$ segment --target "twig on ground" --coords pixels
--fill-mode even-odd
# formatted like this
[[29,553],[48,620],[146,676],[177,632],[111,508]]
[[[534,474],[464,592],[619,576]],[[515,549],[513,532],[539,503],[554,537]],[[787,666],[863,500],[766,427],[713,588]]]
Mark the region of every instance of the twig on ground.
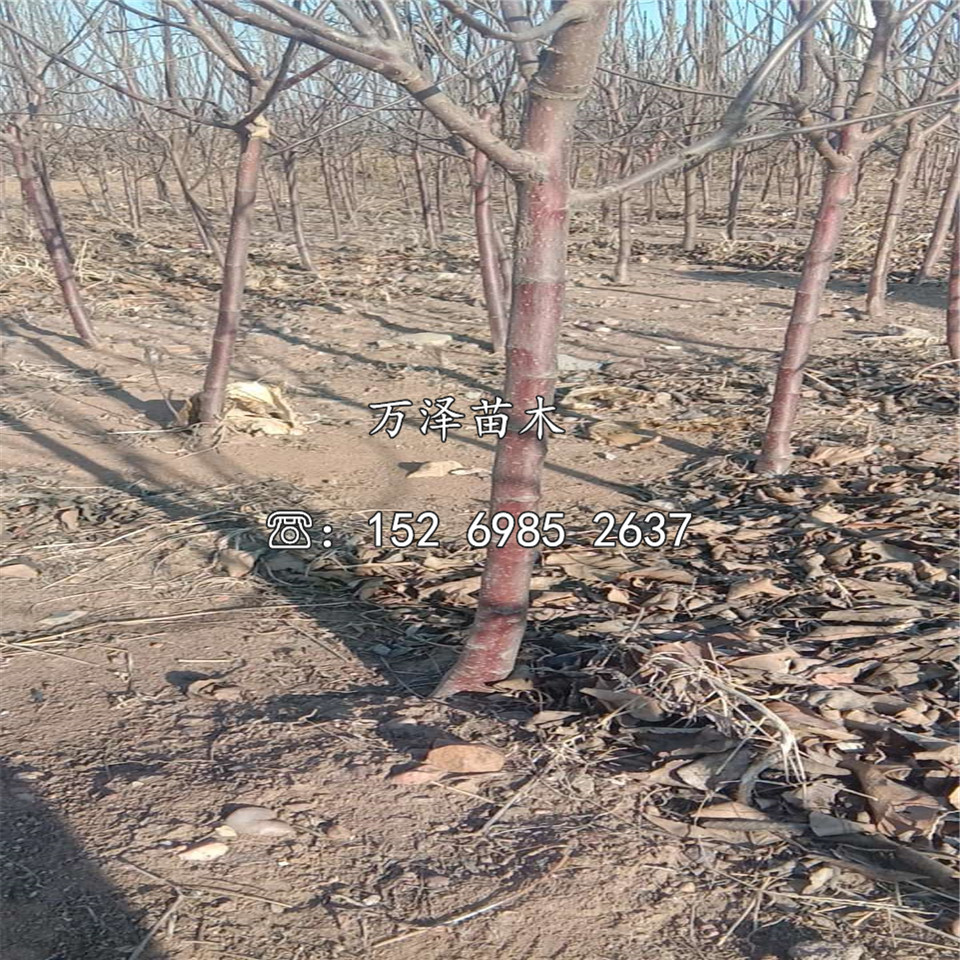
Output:
[[374,942],[371,946],[375,948],[383,947],[411,939],[436,930],[447,928],[482,914],[499,908],[527,893],[535,886],[561,870],[570,858],[570,851],[566,850],[556,863],[545,872],[527,884],[523,885],[512,893],[491,902],[487,902],[458,913],[428,926],[415,929]]

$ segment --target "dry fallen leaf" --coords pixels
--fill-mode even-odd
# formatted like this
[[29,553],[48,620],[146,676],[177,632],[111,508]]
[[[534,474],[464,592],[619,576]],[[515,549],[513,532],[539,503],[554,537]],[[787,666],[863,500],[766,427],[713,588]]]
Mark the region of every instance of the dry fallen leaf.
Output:
[[416,785],[437,781],[449,772],[427,764],[421,764],[415,767],[392,774],[388,777],[388,782],[400,785]]
[[241,578],[247,576],[254,568],[257,558],[257,553],[229,548],[223,548],[218,552],[216,560],[227,576],[234,578]]
[[41,574],[38,569],[30,563],[23,561],[15,561],[1,564],[0,567],[0,577],[15,579],[32,579],[37,577]]
[[[254,381],[244,382],[235,382],[227,384],[221,422],[230,429],[255,435],[302,435],[304,431],[286,400],[280,387]],[[200,422],[200,393],[189,398],[179,412],[175,422],[181,426],[191,426]]]
[[843,464],[859,462],[863,460],[873,452],[875,448],[871,446],[867,447],[857,447],[839,444],[835,445],[820,444],[816,446],[808,455],[808,459],[812,462],[829,466],[837,466]]
[[875,764],[854,760],[845,760],[842,765],[855,772],[859,779],[878,828],[885,834],[894,836],[911,835],[916,833],[927,834],[937,824],[943,813],[940,803],[931,795],[892,780]]
[[661,436],[637,424],[627,422],[605,421],[591,424],[586,431],[589,438],[609,445],[624,448],[658,445],[662,440]]
[[547,566],[560,566],[568,576],[574,579],[589,581],[612,581],[618,579],[627,572],[636,572],[638,568],[636,563],[626,558],[613,553],[596,551],[585,548],[575,547],[567,550],[554,552],[546,555],[542,563]]
[[440,745],[429,750],[425,759],[427,763],[444,771],[455,773],[488,773],[497,772],[504,768],[505,755],[495,748],[481,744],[469,743]]
[[731,585],[727,594],[727,601],[733,601],[756,595],[779,597],[790,595],[792,591],[777,587],[770,578],[760,578],[762,579],[740,581]]
[[735,801],[726,801],[700,808],[694,815],[697,818],[722,819],[763,820],[770,819],[766,814],[749,805]]
[[650,697],[639,691],[631,689],[627,690],[616,690],[597,688],[582,688],[580,692],[588,695],[598,700],[608,708],[612,710],[622,710],[634,718],[649,721],[660,721],[665,715],[663,709]]
[[454,460],[440,460],[423,462],[416,465],[407,473],[407,478],[414,479],[437,478],[448,476],[453,470],[463,469],[463,465],[459,462]]
[[817,735],[838,741],[859,739],[858,735],[835,724],[825,719],[811,710],[785,701],[766,701],[765,706],[774,713],[788,726],[793,733],[800,736]]

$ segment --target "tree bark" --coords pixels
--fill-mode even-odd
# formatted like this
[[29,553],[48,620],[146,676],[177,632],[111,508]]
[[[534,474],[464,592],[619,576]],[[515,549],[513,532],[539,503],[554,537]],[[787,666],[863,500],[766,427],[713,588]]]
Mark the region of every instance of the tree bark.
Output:
[[214,227],[207,212],[195,195],[190,185],[186,170],[181,158],[178,154],[178,147],[174,142],[170,149],[169,156],[176,179],[205,249],[223,266],[224,260],[224,254],[215,233]]
[[916,121],[908,125],[907,136],[903,151],[900,156],[890,190],[884,219],[869,278],[866,305],[868,315],[873,319],[881,319],[885,311],[890,263],[906,198],[909,192],[923,139],[918,133]]
[[940,208],[931,238],[928,244],[922,264],[913,282],[920,282],[929,279],[941,258],[952,217],[960,195],[960,149],[953,157],[953,166],[947,190]]
[[203,426],[215,425],[220,420],[236,340],[243,298],[249,246],[255,210],[258,180],[264,143],[269,134],[269,126],[261,119],[256,123],[238,131],[241,150],[236,172],[232,212],[218,308],[218,315],[201,397],[199,419]]
[[[477,239],[480,271],[494,352],[501,353],[505,347],[507,325],[504,306],[504,289],[497,248],[494,236],[495,229],[492,210],[489,160],[481,150],[473,150],[474,206],[475,227]],[[490,113],[484,113],[482,118],[489,122]]]
[[789,322],[761,454],[756,466],[758,472],[784,473],[791,460],[790,434],[799,405],[802,377],[838,243],[847,207],[852,199],[857,170],[856,161],[844,158],[826,174],[819,211],[805,258]]
[[[556,32],[539,73],[529,82],[530,95],[523,127],[522,148],[540,156],[546,167],[543,180],[518,180],[518,207],[514,254],[513,297],[507,347],[505,398],[512,404],[508,430],[496,449],[489,517],[502,510],[516,516],[525,511],[537,511],[540,500],[542,467],[546,451],[546,433],[541,441],[534,430],[519,433],[540,396],[547,407],[552,404],[555,385],[557,344],[564,306],[573,123],[580,100],[587,95],[599,55],[610,4],[598,2],[585,20],[564,25]],[[521,547],[513,536],[504,547],[488,547],[475,620],[458,661],[438,685],[436,696],[445,697],[463,691],[488,691],[491,684],[510,675],[524,634],[529,604],[530,579],[537,553],[535,548]]]
[[428,247],[435,248],[437,244],[436,235],[433,222],[433,217],[430,193],[420,150],[416,148],[412,151],[412,156],[421,208],[421,214],[425,232],[426,243]]
[[293,233],[300,263],[305,271],[313,273],[315,269],[311,259],[303,227],[302,212],[302,200],[299,189],[299,183],[296,156],[294,150],[285,150],[282,156],[284,174],[288,195]]
[[697,220],[697,183],[696,170],[692,167],[687,167],[683,172],[683,230],[682,251],[691,253],[696,247]]
[[[889,49],[898,24],[889,0],[872,0],[875,21],[870,37],[870,45],[855,88],[850,93],[849,111],[844,105],[848,98],[847,81],[835,80],[833,94],[839,112],[854,122],[838,132],[835,146],[818,134],[811,134],[811,141],[824,159],[827,170],[821,188],[821,200],[794,300],[776,380],[769,418],[756,468],[758,472],[781,474],[788,470],[791,460],[790,434],[799,408],[803,373],[847,210],[854,196],[863,157],[872,140],[872,135],[864,130],[864,118],[869,115],[877,99]],[[810,112],[805,102],[810,90],[802,90],[796,99],[798,116],[802,118]]]
[[338,242],[342,239],[342,233],[336,195],[327,156],[322,150],[320,156],[320,161],[323,180],[329,208],[330,209],[334,240]]
[[725,231],[728,240],[736,241],[738,233],[738,218],[740,198],[745,176],[745,158],[743,154],[735,152],[731,161],[731,169]]
[[46,249],[67,310],[77,334],[84,344],[91,347],[96,346],[97,340],[92,324],[87,316],[63,232],[58,226],[59,220],[52,206],[55,202],[51,193],[45,190],[41,184],[36,165],[19,131],[13,128],[3,137],[10,150],[13,164],[19,180],[25,207],[30,211],[37,226]]
[[946,323],[946,341],[951,359],[960,361],[960,203],[955,204],[953,224],[954,233],[952,246],[948,284]]

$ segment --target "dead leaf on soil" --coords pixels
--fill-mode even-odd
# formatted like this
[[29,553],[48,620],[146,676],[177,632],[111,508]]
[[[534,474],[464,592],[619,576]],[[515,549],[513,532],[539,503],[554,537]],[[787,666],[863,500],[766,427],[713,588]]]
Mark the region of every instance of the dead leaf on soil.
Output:
[[[222,418],[223,424],[236,431],[256,435],[274,436],[278,435],[299,436],[305,432],[297,420],[280,387],[255,381],[231,383],[227,385]],[[192,426],[199,423],[201,394],[197,393],[188,399],[178,414],[175,423],[180,426]]]
[[665,711],[651,698],[638,690],[618,690],[594,688],[581,688],[581,693],[586,694],[598,700],[606,707],[611,710],[621,710],[634,718],[649,721],[660,721],[665,715]]
[[234,578],[241,578],[247,576],[254,568],[257,558],[257,554],[253,552],[231,548],[223,548],[218,552],[216,560],[227,576]]
[[609,445],[624,448],[653,446],[662,442],[662,437],[645,428],[639,423],[624,421],[606,421],[594,423],[589,425],[586,432],[589,438]]
[[438,781],[449,772],[427,764],[421,764],[414,767],[391,774],[387,779],[391,783],[410,786]]
[[24,561],[14,561],[0,564],[0,577],[14,579],[33,579],[40,576],[40,570],[31,563]]
[[616,554],[593,551],[587,548],[575,547],[570,549],[547,554],[543,561],[545,566],[560,566],[568,576],[574,579],[590,581],[615,581],[627,572],[635,573],[639,568],[635,562]]
[[881,768],[874,764],[848,759],[842,764],[855,773],[859,779],[878,828],[887,835],[908,836],[918,833],[928,834],[937,823],[943,812],[940,803],[930,795],[890,779]]
[[758,595],[778,597],[789,596],[792,591],[777,587],[769,577],[755,580],[745,580],[732,584],[727,593],[727,601],[733,601],[743,599],[747,597]]
[[225,684],[213,678],[204,678],[191,682],[188,686],[186,691],[188,696],[211,701],[227,701],[234,702],[242,699],[242,689],[234,684]]
[[859,462],[867,458],[874,450],[874,446],[861,447],[839,444],[821,444],[814,447],[808,455],[808,459],[812,462],[828,466],[835,466]]
[[505,755],[495,748],[480,744],[468,743],[440,745],[429,750],[425,759],[427,763],[447,772],[458,773],[488,773],[497,772],[504,768]]
[[463,465],[459,462],[454,460],[441,460],[437,461],[429,461],[420,463],[415,466],[407,473],[407,477],[413,479],[439,478],[449,475],[452,471],[463,469]]

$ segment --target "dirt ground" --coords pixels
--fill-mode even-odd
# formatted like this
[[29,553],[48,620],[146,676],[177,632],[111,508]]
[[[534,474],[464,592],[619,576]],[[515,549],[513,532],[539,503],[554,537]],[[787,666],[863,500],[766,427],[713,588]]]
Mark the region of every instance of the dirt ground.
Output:
[[[812,892],[806,881],[812,848],[789,835],[719,841],[673,834],[660,823],[671,789],[636,776],[597,740],[611,722],[562,687],[566,658],[602,651],[605,628],[577,634],[578,600],[548,599],[538,609],[524,677],[494,696],[432,702],[428,692],[456,652],[472,603],[468,587],[431,593],[421,586],[423,558],[464,578],[476,575],[479,553],[466,547],[465,527],[486,504],[492,446],[467,426],[446,439],[420,433],[417,409],[426,398],[454,397],[459,411],[500,389],[503,362],[490,353],[467,223],[450,223],[438,252],[419,249],[404,216],[376,212],[339,244],[329,240],[318,203],[313,242],[319,278],[295,270],[292,243],[262,217],[234,378],[280,384],[305,430],[286,437],[227,435],[213,448],[164,428],[176,408],[200,387],[215,311],[216,273],[174,219],[157,208],[139,237],[104,222],[74,232],[79,269],[105,349],[87,351],[71,336],[35,243],[7,238],[3,311],[3,560],[29,564],[32,579],[4,578],[4,960],[121,958],[315,960],[331,957],[648,960],[780,958],[795,944],[824,939],[860,944],[873,960],[938,957],[955,948],[946,901],[903,901],[900,886],[860,877]],[[543,509],[562,510],[580,545],[597,510],[623,514],[663,499],[685,478],[727,478],[754,454],[796,273],[685,261],[671,254],[675,228],[665,223],[642,234],[631,285],[612,285],[609,250],[577,240],[561,353],[605,366],[561,373],[560,436],[551,444]],[[832,283],[811,373],[836,391],[864,391],[838,405],[812,381],[797,446],[832,442],[887,450],[874,465],[880,479],[903,447],[935,451],[928,463],[950,463],[949,413],[924,400],[894,416],[869,398],[870,379],[897,370],[904,395],[948,371],[923,372],[942,359],[943,284],[896,285],[887,321],[873,324],[861,315],[863,284],[844,274]],[[390,779],[437,743],[481,741],[506,753],[504,770],[408,785]],[[183,849],[211,836],[234,804],[266,805],[297,830],[290,839],[231,838],[227,855],[207,863],[184,860]],[[413,554],[371,547],[373,512],[436,510],[441,548]],[[264,550],[264,517],[284,507],[304,509],[332,528],[331,545],[308,554]],[[574,409],[563,402],[567,391],[596,386],[644,388],[650,402]],[[398,438],[369,434],[376,421],[367,404],[399,399],[414,403]],[[601,441],[597,421],[628,418],[638,434],[629,448]],[[558,737],[531,722],[542,710],[586,711]],[[411,463],[457,460],[467,472],[435,478],[409,478]],[[230,576],[225,564],[230,549],[258,560],[247,576]],[[404,340],[417,332],[450,334],[446,344],[420,347]],[[618,601],[600,593],[591,607],[610,623]],[[622,641],[609,626],[609,651]]]

